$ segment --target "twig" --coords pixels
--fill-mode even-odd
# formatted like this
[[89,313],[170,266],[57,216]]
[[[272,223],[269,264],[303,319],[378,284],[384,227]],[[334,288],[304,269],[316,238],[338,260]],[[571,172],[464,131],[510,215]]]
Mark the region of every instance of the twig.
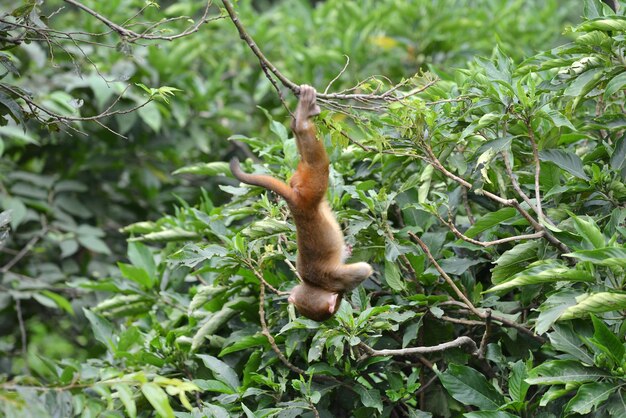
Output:
[[485,330],[483,334],[478,352],[478,356],[481,360],[484,358],[486,347],[491,331],[491,312],[490,308],[485,310],[486,315],[485,320]]
[[412,232],[408,232],[409,236],[419,245],[427,256],[429,260],[448,284],[454,291],[457,295],[466,305],[474,314],[483,319],[485,318],[484,312],[480,312],[471,302],[467,297],[459,288],[454,282],[450,276],[444,271],[435,259],[429,249],[423,241]]
[[292,364],[283,354],[277,346],[274,338],[269,331],[265,318],[264,306],[265,300],[265,281],[263,280],[260,285],[259,309],[259,313],[262,330],[262,334],[265,335],[273,350],[281,361],[291,370],[298,374],[303,375],[307,375],[307,372]]
[[538,232],[531,234],[527,234],[515,236],[508,237],[496,240],[488,241],[481,241],[468,237],[459,231],[451,220],[445,221],[438,213],[434,213],[436,217],[451,230],[456,237],[464,241],[480,246],[484,247],[488,247],[514,241],[527,240],[540,238],[544,236],[545,232],[543,231]]
[[528,133],[532,148],[534,164],[535,164],[535,195],[537,214],[540,224],[544,218],[542,207],[541,197],[540,192],[540,163],[537,144],[535,139],[534,132],[529,119],[525,119],[524,121],[526,125]]
[[40,232],[32,237],[24,247],[7,263],[0,269],[0,273],[6,273],[25,256],[48,231],[47,225],[44,225]]
[[368,357],[375,356],[402,356],[420,354],[418,355],[429,354],[444,351],[455,348],[467,347],[471,355],[476,355],[478,351],[476,344],[472,339],[466,336],[460,336],[454,340],[433,346],[421,347],[412,347],[401,349],[390,349],[376,350],[362,342],[358,345],[367,353]]
[[[219,16],[211,18],[208,18],[208,13],[212,4],[212,0],[207,1],[205,8],[201,17],[197,22],[182,32],[177,34],[168,36],[148,34],[149,33],[138,33],[113,22],[106,17],[100,14],[94,10],[75,0],[64,0],[65,2],[74,6],[84,11],[97,19],[131,43],[141,39],[144,40],[162,40],[171,41],[189,35],[198,31],[201,25],[207,22],[223,18],[224,16]],[[146,31],[152,28],[167,22],[158,22],[146,30]]]
[[323,94],[327,94],[329,89],[335,81],[339,79],[345,72],[350,62],[350,60],[349,56],[344,54],[345,58],[346,58],[346,62],[344,66],[341,71],[337,74],[337,76],[332,79],[329,83],[325,89]]
[[19,296],[14,296],[15,302],[16,313],[18,321],[20,331],[21,339],[21,346],[22,344],[21,350],[23,359],[25,363],[25,369],[28,373],[29,368],[28,365],[27,337],[23,316],[21,308],[21,301]]

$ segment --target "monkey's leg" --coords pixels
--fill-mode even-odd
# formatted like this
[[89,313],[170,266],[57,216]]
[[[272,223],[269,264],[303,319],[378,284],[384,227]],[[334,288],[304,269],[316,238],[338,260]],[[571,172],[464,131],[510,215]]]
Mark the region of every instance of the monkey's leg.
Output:
[[367,262],[359,262],[351,264],[345,264],[337,267],[333,275],[345,285],[345,290],[351,290],[373,273],[372,267]]

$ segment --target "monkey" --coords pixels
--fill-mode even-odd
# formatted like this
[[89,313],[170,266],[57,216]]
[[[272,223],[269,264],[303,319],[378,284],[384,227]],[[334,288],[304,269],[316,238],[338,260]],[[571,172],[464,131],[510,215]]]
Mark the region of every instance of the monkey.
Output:
[[238,159],[234,157],[230,162],[231,172],[237,179],[244,183],[263,187],[276,193],[286,200],[296,227],[297,254],[296,269],[302,281],[292,289],[287,301],[293,304],[301,315],[316,321],[324,321],[333,316],[339,308],[343,294],[354,288],[373,273],[372,267],[366,262],[344,264],[349,255],[342,232],[325,196],[329,181],[329,167],[330,161],[323,144],[317,137],[317,132],[312,118],[320,113],[320,109],[316,102],[316,90],[308,85],[301,85],[299,99],[291,126],[295,136],[300,159],[297,167],[288,184],[268,175],[249,174],[242,171]]

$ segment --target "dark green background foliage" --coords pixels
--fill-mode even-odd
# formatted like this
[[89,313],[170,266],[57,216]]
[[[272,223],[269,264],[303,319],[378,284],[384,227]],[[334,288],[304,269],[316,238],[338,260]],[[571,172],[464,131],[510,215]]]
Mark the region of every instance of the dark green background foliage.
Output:
[[[211,20],[185,36],[167,39],[194,25],[206,4],[200,1],[154,3],[136,0],[88,1],[81,3],[124,28],[158,38],[151,40],[122,36],[70,1],[30,1],[0,7],[0,414],[10,417],[152,417],[344,417],[497,417],[626,416],[625,278],[626,260],[626,18],[594,0],[577,2],[492,0],[408,1],[240,1],[236,5],[241,21],[267,57],[290,80],[337,92],[359,84],[361,93],[383,91],[404,80],[398,93],[433,86],[370,112],[341,101],[342,107],[325,106],[317,124],[332,161],[329,200],[353,250],[352,259],[370,261],[377,273],[345,298],[336,317],[321,324],[298,317],[284,296],[261,284],[261,279],[282,292],[294,286],[295,231],[284,202],[267,192],[232,181],[225,161],[237,154],[247,169],[287,178],[296,166],[297,154],[285,106],[218,2],[207,11]],[[426,354],[410,353],[411,348],[470,340],[476,343]],[[289,90],[280,89],[292,109],[296,101]]]

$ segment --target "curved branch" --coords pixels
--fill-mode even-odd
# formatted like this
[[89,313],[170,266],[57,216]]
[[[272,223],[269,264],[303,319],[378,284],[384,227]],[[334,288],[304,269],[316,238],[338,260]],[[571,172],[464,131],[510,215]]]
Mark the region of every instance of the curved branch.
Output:
[[459,348],[466,347],[469,353],[473,355],[478,355],[478,348],[475,342],[470,338],[466,336],[460,336],[454,340],[433,346],[417,347],[412,347],[401,349],[391,349],[375,350],[364,343],[360,343],[359,346],[364,349],[368,357],[375,356],[402,356],[418,354],[429,354],[448,350],[454,348]]

